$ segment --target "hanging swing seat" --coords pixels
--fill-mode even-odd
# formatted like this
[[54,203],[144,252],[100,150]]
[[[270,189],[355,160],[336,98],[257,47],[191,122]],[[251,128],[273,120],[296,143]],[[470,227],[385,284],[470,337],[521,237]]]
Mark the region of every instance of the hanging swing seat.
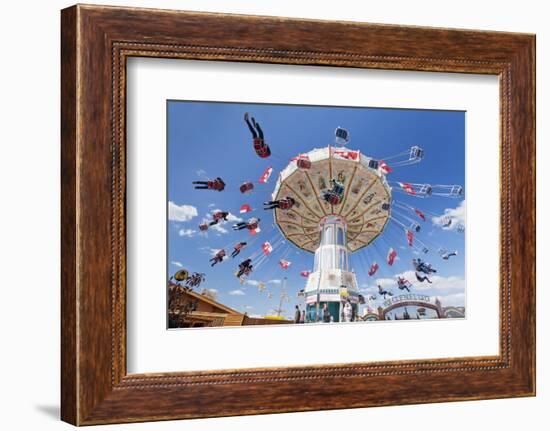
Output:
[[409,160],[418,160],[418,161],[422,159],[424,154],[424,150],[421,148],[417,146],[413,146],[410,150]]
[[341,145],[346,145],[349,141],[350,137],[349,133],[346,129],[339,127],[337,127],[335,131],[335,140],[336,144]]
[[297,161],[297,164],[298,168],[303,169],[310,169],[312,165],[311,161],[310,161],[309,157],[305,156],[300,156]]
[[240,187],[240,192],[244,194],[254,189],[254,186],[252,182],[244,182]]
[[419,231],[420,233],[421,228],[420,224],[416,222],[414,222],[410,224],[409,228],[410,230],[418,233]]
[[371,159],[370,161],[369,159],[368,166],[370,168],[376,170],[379,168],[379,162],[377,160]]

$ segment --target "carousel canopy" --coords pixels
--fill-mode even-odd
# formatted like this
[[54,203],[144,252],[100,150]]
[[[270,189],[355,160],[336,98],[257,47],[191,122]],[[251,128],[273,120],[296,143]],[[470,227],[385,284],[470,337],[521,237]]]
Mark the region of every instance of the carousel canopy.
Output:
[[[342,218],[347,226],[347,243],[349,251],[353,252],[370,244],[383,230],[390,216],[391,189],[387,182],[383,171],[374,160],[356,151],[335,147],[318,148],[296,158],[280,173],[273,194],[274,201],[289,196],[293,197],[297,203],[289,210],[276,209],[274,214],[276,223],[285,237],[301,249],[312,252],[318,248],[320,239],[320,226],[329,215],[336,215]],[[331,179],[335,179],[344,185],[344,191],[338,204],[334,205],[327,202],[322,197],[324,192],[331,188]],[[296,161],[305,156],[312,162],[308,169],[300,168]]]

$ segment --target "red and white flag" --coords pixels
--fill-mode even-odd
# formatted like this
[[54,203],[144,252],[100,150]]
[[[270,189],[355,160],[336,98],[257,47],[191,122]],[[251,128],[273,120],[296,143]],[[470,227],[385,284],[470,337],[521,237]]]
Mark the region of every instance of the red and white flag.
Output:
[[341,158],[349,160],[358,160],[359,158],[359,151],[336,150],[337,149],[333,150],[333,154],[339,158]]
[[415,213],[424,221],[426,221],[426,217],[425,216],[420,210],[416,209],[414,209]]
[[392,248],[390,248],[387,255],[387,261],[388,265],[392,266],[397,256],[397,252]]
[[310,277],[308,276],[312,273],[309,271],[301,271],[300,274],[302,277]]
[[291,264],[292,263],[286,260],[282,259],[279,262],[280,267],[283,269],[288,269]]
[[386,174],[393,172],[393,170],[387,163],[382,160],[379,161],[379,166],[380,170],[384,172]]
[[271,244],[267,241],[262,244],[262,250],[265,255],[268,255],[272,252],[273,248]]
[[240,213],[247,213],[252,211],[251,207],[247,204],[243,204],[240,208]]
[[271,175],[273,170],[274,169],[270,166],[265,170],[257,182],[266,184]]
[[371,266],[368,272],[369,277],[370,276],[373,276],[376,272],[378,270],[379,266],[375,261]]
[[408,183],[404,183],[398,182],[399,186],[408,194],[412,195],[416,195],[416,193],[412,184]]
[[405,230],[406,234],[408,245],[411,246],[413,245],[414,235],[412,231],[408,230]]

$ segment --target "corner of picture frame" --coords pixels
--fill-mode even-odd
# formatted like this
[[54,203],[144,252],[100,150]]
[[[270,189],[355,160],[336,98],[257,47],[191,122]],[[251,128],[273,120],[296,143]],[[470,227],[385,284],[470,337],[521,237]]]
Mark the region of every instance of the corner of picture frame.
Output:
[[[61,11],[61,91],[62,238],[61,419],[75,425],[81,425],[362,407],[525,396],[535,395],[535,36],[527,34],[401,26],[113,7],[78,5]],[[501,199],[500,232],[500,354],[496,356],[232,370],[127,375],[126,370],[125,285],[125,134],[126,60],[132,56],[300,65],[324,65],[359,68],[490,74],[500,76]],[[319,384],[343,379],[346,385]],[[256,390],[263,397],[249,397]],[[525,214],[521,221],[514,214]]]

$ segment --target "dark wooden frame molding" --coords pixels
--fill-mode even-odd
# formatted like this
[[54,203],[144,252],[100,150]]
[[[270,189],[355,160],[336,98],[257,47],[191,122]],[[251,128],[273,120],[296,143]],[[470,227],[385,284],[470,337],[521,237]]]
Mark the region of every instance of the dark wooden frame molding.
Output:
[[[77,425],[332,409],[535,395],[535,35],[383,25],[204,13],[77,5],[62,11],[61,41],[62,231],[62,340],[61,419]],[[130,375],[126,374],[125,327],[125,137],[126,59],[132,56],[389,69],[491,74],[500,76],[501,133],[500,352],[498,356],[274,368]],[[318,384],[335,380],[347,380],[345,385]]]

